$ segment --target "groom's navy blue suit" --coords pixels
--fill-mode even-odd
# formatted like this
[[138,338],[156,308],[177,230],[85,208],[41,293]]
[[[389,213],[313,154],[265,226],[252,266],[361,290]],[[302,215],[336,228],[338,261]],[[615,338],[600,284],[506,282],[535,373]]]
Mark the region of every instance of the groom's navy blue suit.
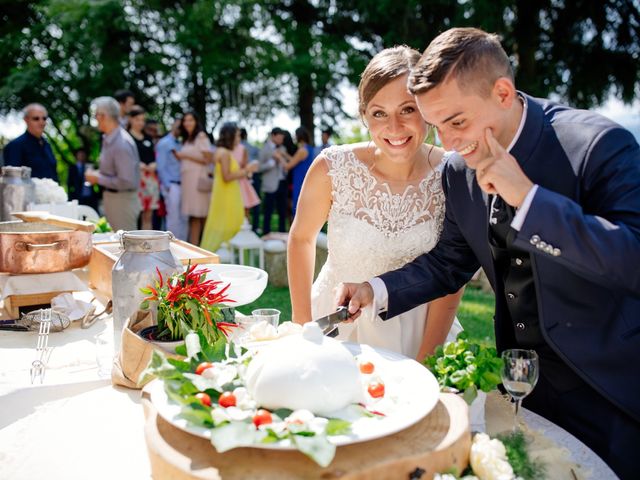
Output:
[[[474,171],[468,168],[461,157],[454,155],[444,169],[443,184],[446,195],[446,215],[442,234],[437,247],[400,269],[380,276],[388,290],[388,318],[461,288],[479,267],[483,267],[496,294],[495,332],[498,349],[524,347],[522,339],[528,328],[535,331],[540,341],[534,347],[541,356],[541,380],[531,396],[528,406],[567,428],[592,447],[624,478],[631,474],[629,462],[619,457],[631,458],[640,441],[640,152],[637,142],[628,131],[599,115],[522,95],[527,104],[526,120],[520,136],[510,151],[530,180],[539,186],[520,230],[510,229],[508,261],[500,261],[492,244],[488,219],[490,198],[478,187]],[[530,303],[537,319],[530,325],[515,316],[510,304],[519,300],[506,285],[505,269],[513,273],[523,264],[518,255],[528,258]]]

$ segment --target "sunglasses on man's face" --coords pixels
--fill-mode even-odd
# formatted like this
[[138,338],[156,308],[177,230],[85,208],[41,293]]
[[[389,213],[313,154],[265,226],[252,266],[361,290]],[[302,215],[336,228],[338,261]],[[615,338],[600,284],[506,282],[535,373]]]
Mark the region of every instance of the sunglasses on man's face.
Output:
[[46,121],[48,117],[46,116],[34,116],[29,118],[31,119],[29,120],[38,121]]

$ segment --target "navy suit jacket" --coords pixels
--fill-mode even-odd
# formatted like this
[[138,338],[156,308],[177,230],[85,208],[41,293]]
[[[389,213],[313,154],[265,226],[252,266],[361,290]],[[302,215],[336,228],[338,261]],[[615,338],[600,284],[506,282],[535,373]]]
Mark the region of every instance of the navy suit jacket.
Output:
[[57,164],[50,145],[45,137],[37,138],[27,131],[25,133],[8,143],[5,148],[4,155],[5,166],[24,166],[32,168],[31,175],[32,178],[50,178],[57,182],[58,178],[56,169]]
[[[574,109],[524,95],[528,106],[526,119],[521,135],[511,151],[526,175],[539,186],[522,227],[515,237],[514,247],[530,252],[541,328],[545,341],[579,376],[613,403],[640,422],[640,149],[633,136],[622,127],[595,113]],[[442,234],[436,248],[398,270],[381,275],[389,294],[387,317],[392,317],[422,303],[456,291],[466,283],[481,265],[497,294],[495,323],[497,347],[501,350],[516,346],[504,297],[504,289],[489,247],[487,195],[479,188],[473,170],[467,168],[462,157],[454,155],[445,167],[443,182],[446,198],[446,212]]]

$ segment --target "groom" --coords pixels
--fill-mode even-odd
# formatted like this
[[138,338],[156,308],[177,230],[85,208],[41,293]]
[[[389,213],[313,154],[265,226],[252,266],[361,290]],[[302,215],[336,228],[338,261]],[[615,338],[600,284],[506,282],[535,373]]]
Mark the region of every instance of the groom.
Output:
[[357,316],[360,308],[372,304],[391,318],[420,304],[461,289],[479,267],[483,267],[496,293],[495,331],[498,349],[521,348],[536,350],[540,359],[540,376],[537,386],[523,404],[574,434],[601,456],[621,478],[632,478],[638,469],[634,453],[640,443],[640,198],[640,150],[631,133],[600,115],[533,98],[516,90],[509,61],[496,36],[471,28],[455,28],[442,33],[430,44],[409,79],[409,90],[414,94],[424,119],[436,128],[445,148],[459,152],[446,166],[442,181],[446,196],[446,217],[438,246],[402,268],[361,284],[345,284],[338,290],[338,305],[350,298],[349,309]]

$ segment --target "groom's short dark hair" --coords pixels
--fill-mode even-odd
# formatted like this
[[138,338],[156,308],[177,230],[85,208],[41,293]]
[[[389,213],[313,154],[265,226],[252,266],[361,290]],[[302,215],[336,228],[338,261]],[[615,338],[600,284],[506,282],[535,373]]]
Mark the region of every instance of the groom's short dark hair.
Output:
[[456,79],[461,89],[472,89],[482,96],[488,96],[496,80],[501,77],[507,77],[513,82],[513,71],[508,56],[502,47],[498,36],[475,28],[452,28],[437,36],[429,45],[409,76],[408,85],[409,90],[413,95],[425,93],[452,78]]

